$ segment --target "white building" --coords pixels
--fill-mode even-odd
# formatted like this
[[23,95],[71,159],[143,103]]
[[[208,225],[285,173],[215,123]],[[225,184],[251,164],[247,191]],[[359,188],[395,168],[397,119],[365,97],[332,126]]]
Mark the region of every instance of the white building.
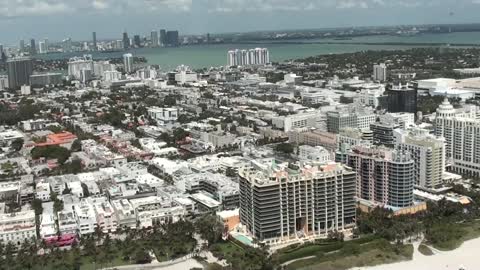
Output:
[[442,138],[438,138],[431,134],[426,130],[419,129],[407,130],[398,129],[393,132],[396,138],[395,147],[399,150],[409,151],[415,162],[415,184],[420,187],[432,189],[441,185],[445,168],[446,159],[445,156],[445,140]]
[[155,120],[155,121],[164,123],[175,122],[177,121],[179,115],[178,108],[167,108],[153,107],[149,107],[147,110],[150,117]]
[[270,55],[268,49],[264,48],[254,48],[256,49],[245,50],[241,50],[237,49],[228,51],[228,66],[236,66],[257,65],[264,65],[270,62]]
[[77,221],[73,209],[67,207],[63,210],[59,212],[58,211],[57,217],[58,215],[58,225],[60,234],[76,234],[78,230]]
[[402,112],[398,113],[388,113],[379,116],[380,123],[396,124],[398,125],[404,129],[415,125],[415,117],[414,113],[409,113]]
[[198,74],[194,72],[192,72],[188,66],[182,65],[177,68],[177,72],[175,75],[175,81],[179,84],[183,84],[187,83],[196,82],[198,81]]
[[387,68],[385,64],[383,62],[382,64],[374,65],[373,70],[373,78],[375,81],[379,81],[382,82],[387,80]]
[[302,81],[303,81],[303,77],[292,73],[289,73],[284,75],[284,80],[286,84],[301,85]]
[[105,71],[103,74],[104,80],[107,82],[111,82],[118,81],[122,79],[122,73],[118,71],[114,70],[112,71]]
[[45,210],[44,212],[40,217],[40,221],[41,223],[39,227],[40,227],[40,236],[42,239],[49,238],[57,236],[58,232],[57,231],[57,226],[54,214],[52,213],[45,213]]
[[114,209],[110,203],[105,197],[99,198],[94,198],[94,199],[90,197],[89,200],[93,205],[96,217],[97,222],[100,229],[103,233],[107,233],[116,232],[118,225],[118,223]]
[[95,212],[93,206],[85,200],[80,203],[81,204],[76,204],[73,206],[77,225],[78,231],[81,236],[94,233],[97,226],[97,222]]
[[322,146],[316,146],[302,145],[298,147],[299,152],[298,156],[300,160],[312,161],[324,163],[323,162],[331,161],[332,159],[332,154]]
[[127,74],[129,74],[133,72],[133,55],[129,53],[125,54],[123,56],[124,69]]
[[5,243],[11,242],[12,244],[19,245],[28,239],[30,240],[36,238],[35,214],[33,210],[19,212],[6,214],[0,214],[0,242]]
[[149,197],[129,200],[135,209],[137,218],[137,222],[140,228],[149,228],[156,224],[162,224],[168,222],[176,222],[182,218],[185,214],[184,208],[174,201],[170,199],[163,197]]
[[383,95],[386,89],[382,86],[377,88],[371,89],[362,89],[358,95],[358,96],[354,98],[354,101],[364,105],[374,107],[372,108],[377,108],[380,104],[380,99]]
[[316,120],[318,117],[316,113],[301,113],[303,114],[299,114],[284,116],[274,117],[272,120],[272,126],[278,129],[282,129],[284,132],[288,132],[296,128],[313,127],[315,126]]
[[51,194],[50,184],[47,182],[41,181],[36,184],[35,191],[35,197],[38,199],[42,200],[43,202],[50,201],[50,192]]
[[112,200],[111,202],[112,206],[115,210],[116,217],[118,222],[118,226],[121,227],[135,229],[137,226],[137,218],[135,210],[132,204],[126,199],[122,199],[120,200]]
[[446,99],[437,109],[435,121],[435,135],[439,137],[444,137],[446,142],[446,148],[445,150],[447,159],[452,163],[452,168],[456,173],[475,176],[480,176],[480,139],[480,121],[477,116],[478,115],[477,108],[467,107],[457,110]]
[[91,55],[85,55],[82,57],[75,57],[70,59],[68,63],[68,75],[69,77],[74,79],[79,80],[81,79],[81,71],[84,70],[89,70],[93,71],[94,69],[94,63]]

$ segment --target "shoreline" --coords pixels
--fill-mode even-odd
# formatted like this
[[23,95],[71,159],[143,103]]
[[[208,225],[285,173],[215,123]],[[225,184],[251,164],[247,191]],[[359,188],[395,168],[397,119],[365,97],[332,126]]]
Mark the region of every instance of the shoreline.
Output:
[[478,260],[478,252],[480,249],[480,238],[470,240],[466,241],[457,249],[450,251],[440,251],[432,248],[434,255],[428,256],[421,254],[418,250],[419,243],[414,243],[414,251],[412,260],[368,267],[354,267],[349,270],[406,270],[404,269],[413,270],[457,270],[463,267],[467,270],[475,270],[480,269],[480,260]]

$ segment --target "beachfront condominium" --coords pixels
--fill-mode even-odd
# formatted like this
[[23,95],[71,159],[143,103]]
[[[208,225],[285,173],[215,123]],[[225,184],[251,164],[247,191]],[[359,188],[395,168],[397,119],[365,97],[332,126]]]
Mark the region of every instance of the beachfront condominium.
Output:
[[478,108],[472,105],[465,105],[461,108],[455,109],[446,98],[437,110],[435,121],[435,135],[439,137],[444,137],[446,144],[446,158],[450,160],[454,172],[465,175],[480,176],[480,119],[477,117],[478,113]]
[[442,184],[443,175],[445,171],[445,142],[444,138],[439,138],[429,133],[428,130],[416,128],[408,130],[398,129],[394,131],[396,139],[395,147],[396,149],[410,152],[415,162],[415,185],[423,188],[434,189]]
[[260,241],[270,244],[286,241],[292,238],[306,237],[311,238],[324,237],[331,231],[343,231],[353,227],[355,223],[355,173],[338,163],[304,163],[290,164],[286,163],[276,164],[274,160],[255,160],[239,170],[240,180],[240,220],[250,234]]
[[133,55],[129,53],[123,55],[124,69],[125,73],[129,74],[133,72]]
[[257,65],[264,65],[270,63],[270,57],[269,50],[265,48],[254,48],[256,49],[245,50],[241,50],[237,49],[228,51],[228,66],[236,66]]
[[414,162],[409,152],[399,151],[388,148],[373,146],[365,146],[359,145],[349,149],[342,149],[342,152],[337,152],[337,160],[341,160],[344,162],[356,172],[357,194],[358,199],[363,200],[377,204],[399,208],[409,207],[413,205],[414,173]]

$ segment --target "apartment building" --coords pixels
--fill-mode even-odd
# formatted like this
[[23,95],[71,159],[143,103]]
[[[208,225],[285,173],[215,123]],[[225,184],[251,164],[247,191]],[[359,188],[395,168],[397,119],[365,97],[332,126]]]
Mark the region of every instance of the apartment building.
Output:
[[36,235],[35,214],[33,210],[28,210],[14,213],[4,214],[0,214],[0,243],[6,244],[10,242],[15,245],[21,245],[25,240],[29,239],[35,239]]
[[452,165],[452,170],[457,173],[465,175],[480,176],[480,120],[477,116],[477,108],[467,107],[456,110],[449,102],[447,98],[437,109],[435,121],[435,136],[445,138],[446,146],[445,151],[446,157]]
[[438,138],[430,134],[427,130],[417,129],[412,130],[396,130],[395,133],[398,138],[396,141],[396,149],[410,152],[415,162],[415,185],[423,188],[434,189],[442,184],[443,175],[445,171],[446,156],[445,155],[445,138]]
[[337,152],[337,160],[342,160],[351,168],[356,172],[357,198],[388,206],[401,208],[413,206],[413,193],[415,178],[415,170],[414,160],[408,152],[398,151],[388,148],[372,146],[356,146],[342,152]]
[[270,161],[253,160],[250,165],[244,167],[239,170],[240,180],[240,220],[252,236],[260,241],[271,244],[287,241],[293,238],[301,237],[315,238],[326,237],[329,231],[343,231],[355,226],[355,173],[337,163],[276,164]]

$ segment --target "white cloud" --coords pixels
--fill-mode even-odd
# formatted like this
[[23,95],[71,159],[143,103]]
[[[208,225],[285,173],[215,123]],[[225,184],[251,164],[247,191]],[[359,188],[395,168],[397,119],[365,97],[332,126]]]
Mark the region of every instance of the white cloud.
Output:
[[107,13],[111,12],[118,13],[128,12],[130,13],[135,12],[140,13],[153,12],[161,10],[178,12],[189,11],[192,4],[192,0],[0,0],[0,17],[16,17],[25,16],[46,15],[65,14],[79,12],[103,12]]

